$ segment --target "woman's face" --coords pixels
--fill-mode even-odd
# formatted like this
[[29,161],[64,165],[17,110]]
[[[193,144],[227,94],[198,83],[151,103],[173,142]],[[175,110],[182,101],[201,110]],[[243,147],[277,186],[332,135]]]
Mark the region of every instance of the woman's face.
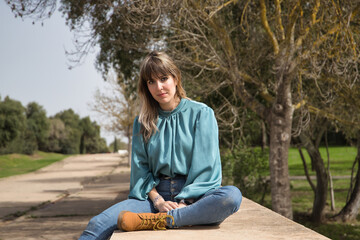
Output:
[[176,94],[176,90],[177,82],[172,75],[167,75],[169,76],[164,76],[157,79],[152,79],[147,82],[147,86],[152,96],[159,104],[162,110],[166,111],[170,111],[174,109],[175,109],[179,102],[179,99]]

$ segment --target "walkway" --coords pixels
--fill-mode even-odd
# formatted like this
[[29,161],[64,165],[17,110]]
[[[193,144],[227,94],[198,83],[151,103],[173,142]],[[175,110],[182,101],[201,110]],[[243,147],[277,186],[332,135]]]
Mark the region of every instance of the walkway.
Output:
[[0,240],[7,240],[48,239],[54,240],[77,239],[87,224],[90,218],[115,203],[127,197],[129,183],[129,170],[126,166],[127,159],[121,157],[117,154],[98,154],[96,155],[85,155],[70,157],[33,173],[0,179],[0,219]]

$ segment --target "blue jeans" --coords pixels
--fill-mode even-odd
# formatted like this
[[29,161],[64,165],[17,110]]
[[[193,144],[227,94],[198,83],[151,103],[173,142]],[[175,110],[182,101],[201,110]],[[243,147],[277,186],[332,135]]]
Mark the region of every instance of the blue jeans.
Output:
[[[242,199],[242,195],[238,188],[231,186],[225,186],[208,192],[192,204],[186,207],[172,210],[167,213],[174,217],[174,227],[180,227],[190,225],[218,225],[228,217],[239,209]],[[127,199],[112,206],[90,220],[85,230],[80,237],[79,240],[102,239],[108,239],[117,227],[117,221],[119,213],[124,210],[139,213],[156,213],[156,211],[151,200],[147,200]],[[159,193],[167,201],[175,201],[175,197],[181,190],[185,182],[185,177],[176,177],[171,179],[162,179],[156,188]]]

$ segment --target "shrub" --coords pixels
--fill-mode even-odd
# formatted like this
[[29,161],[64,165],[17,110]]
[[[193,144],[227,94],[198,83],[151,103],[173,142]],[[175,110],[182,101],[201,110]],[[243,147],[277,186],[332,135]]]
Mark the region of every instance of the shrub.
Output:
[[261,148],[242,147],[238,147],[232,151],[228,149],[222,151],[222,166],[223,178],[224,184],[232,184],[238,187],[241,191],[243,195],[249,198],[258,202],[263,200],[264,193],[268,190],[268,182],[266,179],[269,174],[268,154],[268,150],[262,151]]

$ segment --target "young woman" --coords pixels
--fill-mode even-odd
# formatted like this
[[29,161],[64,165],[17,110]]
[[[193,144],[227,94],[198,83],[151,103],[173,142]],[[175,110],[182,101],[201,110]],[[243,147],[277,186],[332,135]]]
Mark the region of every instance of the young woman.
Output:
[[218,141],[218,128],[213,110],[204,104],[188,99],[181,84],[181,73],[166,53],[153,51],[145,58],[140,69],[140,77],[138,87],[139,95],[142,101],[142,106],[139,116],[134,120],[133,132],[130,187],[129,198],[113,206],[91,219],[86,229],[79,239],[106,239],[118,228],[127,231],[147,229],[161,229],[194,225],[218,225],[226,218],[237,211],[240,206],[242,198],[241,192],[235,186],[227,186],[221,187],[221,166]]

